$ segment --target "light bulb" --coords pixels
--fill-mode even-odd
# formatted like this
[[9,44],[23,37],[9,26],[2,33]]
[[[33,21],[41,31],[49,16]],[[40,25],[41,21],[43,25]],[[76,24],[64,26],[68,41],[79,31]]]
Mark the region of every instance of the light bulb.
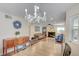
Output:
[[27,12],[27,9],[25,9],[25,12]]
[[44,12],[44,16],[46,16],[46,12]]

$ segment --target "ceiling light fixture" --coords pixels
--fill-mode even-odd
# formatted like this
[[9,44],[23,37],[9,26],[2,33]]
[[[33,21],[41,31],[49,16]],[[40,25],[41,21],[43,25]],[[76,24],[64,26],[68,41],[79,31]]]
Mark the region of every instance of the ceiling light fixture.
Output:
[[40,23],[40,21],[45,22],[46,22],[46,12],[44,10],[43,16],[40,16],[39,13],[40,13],[39,10],[39,6],[36,6],[35,4],[34,9],[34,14],[33,15],[29,14],[28,15],[28,11],[29,10],[25,9],[25,19],[29,22],[33,22]]

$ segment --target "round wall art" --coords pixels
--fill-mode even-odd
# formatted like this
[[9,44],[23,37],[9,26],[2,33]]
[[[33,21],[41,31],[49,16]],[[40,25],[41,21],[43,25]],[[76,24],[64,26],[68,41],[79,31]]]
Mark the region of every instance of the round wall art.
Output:
[[22,25],[20,21],[15,21],[14,20],[13,25],[15,29],[20,29]]

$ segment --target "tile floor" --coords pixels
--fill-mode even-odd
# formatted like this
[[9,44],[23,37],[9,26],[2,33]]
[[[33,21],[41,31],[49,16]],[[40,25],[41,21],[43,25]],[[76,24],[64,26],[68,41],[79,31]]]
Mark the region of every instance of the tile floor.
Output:
[[26,49],[15,54],[12,56],[61,56],[61,44],[54,42],[56,41],[52,38],[45,38],[47,39],[43,39],[37,43],[31,46]]

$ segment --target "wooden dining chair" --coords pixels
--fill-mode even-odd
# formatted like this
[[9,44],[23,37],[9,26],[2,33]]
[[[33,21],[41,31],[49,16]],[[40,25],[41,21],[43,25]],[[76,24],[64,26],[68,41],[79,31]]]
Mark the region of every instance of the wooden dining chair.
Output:
[[65,48],[64,49],[63,56],[70,56],[71,54],[71,48],[68,43],[65,43]]

